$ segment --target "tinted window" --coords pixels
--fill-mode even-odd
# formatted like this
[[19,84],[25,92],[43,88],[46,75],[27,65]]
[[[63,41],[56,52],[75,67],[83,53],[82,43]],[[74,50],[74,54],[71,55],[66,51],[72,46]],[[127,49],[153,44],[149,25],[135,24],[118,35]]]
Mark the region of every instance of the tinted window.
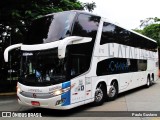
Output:
[[113,24],[104,22],[102,32],[100,44],[113,43],[123,44],[129,46],[135,47],[148,50],[152,51],[156,51],[157,45],[156,43],[145,38],[135,34],[129,31],[117,26]]
[[51,42],[63,39],[64,38],[71,35],[71,28],[75,14],[74,12],[61,12],[53,15],[47,16],[34,20],[28,32],[26,40],[23,42],[26,44],[39,44],[44,43]]
[[29,51],[31,52],[23,51],[22,53],[20,77],[19,82],[21,82],[23,84],[31,86],[47,86],[61,83],[66,81],[70,79],[67,79],[66,70],[67,61],[64,59],[59,59],[58,56],[58,48],[54,48],[54,49],[39,51]]
[[134,59],[118,58],[110,58],[112,59],[107,59],[99,62],[97,65],[97,76],[106,75],[114,74],[127,73],[131,72],[144,71],[147,69],[147,60],[140,60]]
[[44,17],[36,20],[32,22],[32,25],[31,25],[27,34],[27,36],[24,42],[24,44],[38,44],[43,43],[43,39],[46,39],[47,37],[48,30],[52,20],[53,20],[53,16],[47,16],[49,17]]
[[70,69],[69,73],[71,78],[75,77],[87,71],[88,69],[89,63],[88,58],[89,57],[83,54],[75,55],[77,54],[73,54],[71,55],[70,56],[70,60],[69,61],[70,63],[68,67],[71,67],[68,69]]
[[75,36],[90,37],[92,37],[94,39],[96,36],[97,31],[100,19],[101,18],[97,16],[93,16],[85,14],[80,14],[77,19],[74,25],[74,27],[72,35]]
[[147,68],[147,60],[139,60],[137,61],[138,71],[145,71]]
[[93,41],[86,43],[71,45],[67,46],[68,53],[70,65],[67,67],[70,67],[71,71],[72,72],[68,73],[68,74],[72,75],[70,77],[72,78],[77,76],[85,72],[89,69],[92,55],[94,43],[95,43],[95,39],[97,34],[98,27],[99,25],[100,17],[96,16],[89,15],[85,14],[79,14],[77,18],[73,27],[72,37],[73,36],[78,36],[87,37],[91,37]]

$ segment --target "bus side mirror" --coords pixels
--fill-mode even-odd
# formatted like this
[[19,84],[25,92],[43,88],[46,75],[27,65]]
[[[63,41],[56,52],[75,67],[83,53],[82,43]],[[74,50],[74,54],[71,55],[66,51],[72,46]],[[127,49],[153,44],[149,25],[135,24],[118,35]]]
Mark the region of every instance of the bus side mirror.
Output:
[[89,42],[93,39],[92,38],[86,37],[70,36],[72,37],[68,37],[60,41],[60,44],[58,46],[58,58],[61,59],[65,57],[66,49],[67,45],[72,44],[77,44]]
[[4,54],[4,58],[5,62],[8,62],[8,54],[11,50],[21,47],[22,43],[18,44],[15,44],[10,46],[5,49]]

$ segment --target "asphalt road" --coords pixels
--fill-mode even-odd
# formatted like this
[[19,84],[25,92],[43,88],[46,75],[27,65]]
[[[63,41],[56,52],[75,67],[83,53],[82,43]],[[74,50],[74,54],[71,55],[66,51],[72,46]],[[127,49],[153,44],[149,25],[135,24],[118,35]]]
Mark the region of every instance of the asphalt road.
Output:
[[[35,118],[31,117],[30,119],[32,120],[39,119],[44,119],[48,120],[53,119],[59,119],[63,120],[63,119],[67,120],[70,119],[70,120],[74,119],[78,120],[82,119],[97,120],[102,113],[102,115],[109,113],[110,111],[114,111],[116,112],[112,112],[113,116],[113,117],[101,117],[100,119],[103,120],[109,119],[110,120],[129,120],[127,119],[136,120],[160,120],[160,118],[156,117],[140,117],[142,116],[136,117],[129,117],[131,118],[125,117],[114,117],[118,114],[122,113],[118,111],[125,111],[121,114],[126,113],[132,111],[138,111],[136,112],[143,111],[153,111],[153,113],[156,111],[160,111],[160,78],[158,81],[149,88],[142,87],[120,94],[116,100],[112,101],[106,102],[101,106],[97,106],[95,107],[90,104],[85,105],[69,110],[56,110],[40,108],[37,108],[25,106],[20,105],[17,103],[16,96],[0,96],[0,111],[16,111],[24,113],[41,113],[42,117],[43,118]],[[15,117],[16,118],[9,118],[11,119],[21,119],[23,118],[19,118]],[[9,119],[7,118],[0,118],[0,119],[4,120]]]

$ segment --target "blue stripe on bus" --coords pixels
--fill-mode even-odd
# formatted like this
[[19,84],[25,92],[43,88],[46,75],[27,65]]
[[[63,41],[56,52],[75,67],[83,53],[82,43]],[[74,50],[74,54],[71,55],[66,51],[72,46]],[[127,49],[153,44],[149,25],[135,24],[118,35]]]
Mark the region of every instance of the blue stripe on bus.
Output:
[[[70,90],[66,92],[61,95],[61,99],[65,99],[65,102],[61,105],[63,106],[70,105],[70,100],[71,94],[70,96],[71,92]],[[71,86],[70,80],[69,82],[62,83],[62,89],[64,89]]]

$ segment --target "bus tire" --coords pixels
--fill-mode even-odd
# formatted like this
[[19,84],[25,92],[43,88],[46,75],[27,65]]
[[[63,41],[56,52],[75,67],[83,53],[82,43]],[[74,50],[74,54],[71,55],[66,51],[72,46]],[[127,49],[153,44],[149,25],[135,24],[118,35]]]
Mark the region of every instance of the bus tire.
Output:
[[154,74],[152,72],[152,85],[154,81]]
[[98,106],[102,105],[105,101],[105,97],[107,93],[105,92],[106,90],[104,85],[100,83],[100,84],[97,85],[95,93],[94,100],[93,104],[96,106]]
[[149,88],[151,85],[151,81],[149,76],[148,75],[146,87]]
[[109,101],[112,101],[116,99],[118,95],[118,83],[115,81],[114,81],[110,84],[112,85],[112,89],[110,94],[108,96]]

